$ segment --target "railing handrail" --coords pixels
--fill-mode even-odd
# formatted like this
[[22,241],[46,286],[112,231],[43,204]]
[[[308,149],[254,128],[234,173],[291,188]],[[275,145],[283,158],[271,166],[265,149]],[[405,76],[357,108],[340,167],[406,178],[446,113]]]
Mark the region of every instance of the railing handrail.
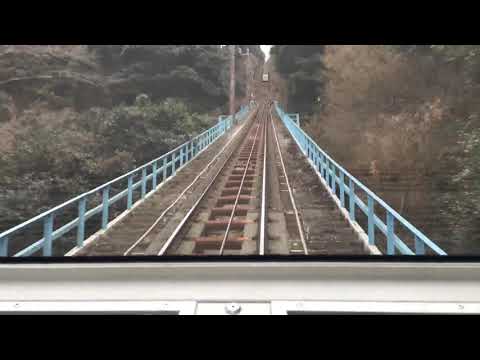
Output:
[[[137,173],[177,152],[208,133],[221,129],[227,125],[231,116],[228,116],[208,129],[197,135],[190,140],[180,145],[166,153],[122,175],[83,193],[62,203],[15,226],[0,233],[0,244],[3,238],[4,239],[12,235],[34,223],[56,213],[57,212],[70,205],[74,204],[85,197],[101,191],[108,187]],[[250,106],[247,105],[235,114],[240,118],[250,110]],[[78,217],[71,221],[73,222],[79,219]],[[157,170],[162,170],[163,166],[162,167]]]
[[[334,166],[351,180],[376,202],[386,210],[404,226],[409,230],[424,243],[429,246],[432,250],[441,255],[447,255],[445,251],[444,251],[413,225],[390,206],[343,167],[339,164],[320,147],[307,133],[290,118],[289,114],[285,113],[279,106],[276,100],[275,104],[277,112],[283,120],[284,118],[288,119],[289,123],[293,126],[321,152],[323,156],[329,160]],[[302,153],[306,151],[300,146]]]

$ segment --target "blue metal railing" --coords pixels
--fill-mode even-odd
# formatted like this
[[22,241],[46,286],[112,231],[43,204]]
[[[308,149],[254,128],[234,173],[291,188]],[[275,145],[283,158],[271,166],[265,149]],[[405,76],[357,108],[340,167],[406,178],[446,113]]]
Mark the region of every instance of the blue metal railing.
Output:
[[[156,190],[158,185],[176,174],[177,169],[189,162],[216,140],[227,132],[232,126],[232,116],[220,117],[217,124],[167,153],[125,174],[65,202],[10,229],[0,233],[0,256],[8,256],[9,244],[9,238],[34,225],[43,222],[43,237],[32,244],[15,253],[15,257],[32,255],[42,249],[42,256],[52,256],[53,242],[75,228],[77,229],[76,240],[76,247],[82,247],[85,239],[85,224],[88,219],[97,214],[101,214],[101,229],[106,230],[109,225],[109,210],[112,205],[121,199],[127,197],[127,210],[131,209],[133,205],[144,199],[147,195]],[[57,229],[54,229],[54,219],[57,214],[67,207],[76,205],[78,209],[78,217]],[[101,204],[87,211],[87,199],[97,194],[101,194]],[[243,120],[251,109],[252,105],[243,106],[235,116],[238,122]],[[110,191],[115,184],[117,185],[127,179],[127,187],[112,197]],[[141,189],[141,197],[133,203],[133,191],[139,188]],[[141,180],[134,182],[134,176],[141,175]],[[150,189],[147,193],[147,188],[150,183]],[[159,175],[162,180],[158,183]],[[170,169],[170,174],[166,171]]]
[[[386,237],[387,241],[386,247],[388,255],[394,255],[397,248],[401,254],[412,255],[425,255],[425,245],[439,255],[448,255],[443,250],[398,213],[335,161],[310,138],[297,124],[298,118],[294,120],[279,107],[278,102],[274,102],[277,113],[305,156],[311,161],[317,173],[323,178],[342,208],[348,211],[351,222],[356,222],[355,213],[356,205],[368,218],[367,232],[369,245],[375,245],[375,229],[379,229]],[[401,224],[414,239],[414,250],[410,249],[395,233],[395,223]],[[380,219],[375,210],[376,204],[386,212],[386,224]],[[361,190],[368,199],[366,205],[359,196]],[[346,194],[349,198],[348,209],[345,200]],[[337,184],[339,193],[337,197]]]

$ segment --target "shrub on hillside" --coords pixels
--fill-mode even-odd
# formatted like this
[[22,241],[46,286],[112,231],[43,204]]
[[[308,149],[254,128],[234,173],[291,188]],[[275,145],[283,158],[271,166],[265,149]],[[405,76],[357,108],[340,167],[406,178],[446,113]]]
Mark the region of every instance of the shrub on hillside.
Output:
[[[480,106],[478,99],[479,85],[474,75],[480,67],[475,52],[433,46],[401,48],[393,46],[328,46],[324,59],[327,80],[322,101],[324,108],[322,112],[316,114],[306,127],[327,150],[350,170],[366,170],[370,172],[369,185],[374,188],[386,180],[411,185],[404,188],[402,196],[393,198],[394,192],[382,194],[398,211],[410,213],[422,208],[437,209],[436,218],[449,224],[449,240],[466,243],[478,242],[475,246],[480,247],[479,231],[480,209],[478,202],[480,190],[478,159],[480,155],[480,142],[475,130],[479,127]],[[414,195],[410,194],[412,186],[422,190]]]
[[0,190],[1,203],[0,208],[0,217],[5,224],[13,225],[66,200],[116,177],[162,154],[184,142],[202,130],[212,125],[212,121],[203,115],[192,113],[184,103],[174,99],[168,99],[158,104],[143,100],[132,106],[119,106],[110,110],[95,108],[83,114],[70,115],[62,124],[49,124],[23,119],[25,127],[16,134],[13,150],[0,154],[0,182],[2,186]]

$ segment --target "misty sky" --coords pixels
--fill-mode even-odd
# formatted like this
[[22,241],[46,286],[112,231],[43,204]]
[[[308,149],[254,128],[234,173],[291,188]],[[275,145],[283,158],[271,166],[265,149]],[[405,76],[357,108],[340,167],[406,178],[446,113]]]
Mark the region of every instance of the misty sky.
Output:
[[265,54],[265,59],[268,60],[270,53],[270,47],[271,49],[272,45],[260,45],[260,46],[262,50]]
[[[260,45],[261,49],[265,54],[265,60],[269,60],[268,59],[270,55],[270,50],[273,45]],[[225,45],[220,45],[223,46],[227,46]]]

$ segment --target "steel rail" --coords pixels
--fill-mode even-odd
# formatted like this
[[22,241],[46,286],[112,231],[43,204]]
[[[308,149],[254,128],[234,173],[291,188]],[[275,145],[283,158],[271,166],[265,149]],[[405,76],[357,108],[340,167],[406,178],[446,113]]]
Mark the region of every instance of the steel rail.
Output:
[[[261,127],[259,123],[258,125],[252,145],[250,152],[243,174],[242,178],[231,213],[229,219],[225,233],[222,242],[221,247],[219,251],[219,255],[223,255],[224,249],[230,230],[231,224],[235,215],[235,213],[241,193],[246,175],[250,164],[252,155],[255,148],[256,143],[259,131]],[[263,115],[266,104],[264,104],[262,113]]]
[[[235,148],[229,155],[202,193],[198,199],[194,204],[189,210],[164,244],[158,253],[158,256],[161,256],[165,254],[175,239],[178,234],[189,219],[198,206],[210,189],[217,179],[220,174],[221,174],[236,152]],[[258,113],[254,116],[258,117]]]
[[242,124],[236,131],[228,141],[222,148],[219,152],[206,166],[182,192],[174,201],[174,202],[167,207],[154,222],[127,250],[123,254],[123,256],[126,256],[146,238],[153,230],[164,217],[180,200],[184,195],[200,178],[223,153],[226,148],[228,147],[238,134],[243,128],[245,124]]
[[273,131],[281,164],[286,183],[288,190],[289,196],[293,207],[297,225],[300,237],[304,251],[305,255],[308,255],[308,251],[305,239],[303,232],[303,228],[299,216],[298,211],[291,187],[286,170],[282,154],[279,143],[275,126],[273,120],[273,118],[270,107],[269,112],[270,118]]
[[261,212],[260,223],[259,246],[259,255],[265,255],[265,226],[266,220],[265,222],[266,216],[266,189],[267,167],[267,121],[264,121],[264,149],[263,160],[262,183],[262,193]]

